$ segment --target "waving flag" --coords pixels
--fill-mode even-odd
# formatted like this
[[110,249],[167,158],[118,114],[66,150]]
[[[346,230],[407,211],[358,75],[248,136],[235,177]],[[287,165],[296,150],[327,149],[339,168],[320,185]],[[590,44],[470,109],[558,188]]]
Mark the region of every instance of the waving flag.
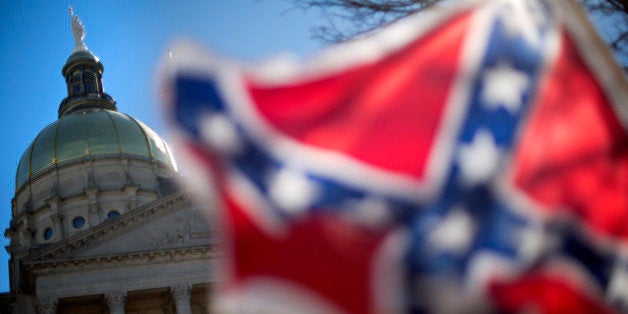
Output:
[[173,48],[165,77],[170,120],[176,129],[177,145],[191,172],[186,177],[201,191],[216,189],[226,226],[227,280],[223,283],[222,302],[226,309],[243,312],[380,313],[423,311],[463,312],[536,310],[547,313],[610,312],[628,310],[628,90],[625,79],[579,9],[570,1],[500,1],[470,2],[417,15],[394,24],[369,37],[333,47],[307,63],[280,59],[256,66],[241,66],[185,44]]

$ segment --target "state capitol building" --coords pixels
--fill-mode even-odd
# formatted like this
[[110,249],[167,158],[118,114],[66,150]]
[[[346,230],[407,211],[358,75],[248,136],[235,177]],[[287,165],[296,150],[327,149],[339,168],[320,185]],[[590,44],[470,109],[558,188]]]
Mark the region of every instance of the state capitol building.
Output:
[[11,257],[9,263],[10,293],[0,294],[0,312],[15,313],[205,313],[209,311],[210,283],[217,280],[216,261],[219,257],[215,222],[200,208],[192,204],[189,193],[177,187],[177,166],[167,145],[157,133],[140,121],[120,111],[114,99],[104,91],[102,81],[104,67],[97,57],[83,44],[84,32],[82,24],[76,15],[72,15],[72,30],[76,46],[60,71],[67,85],[67,97],[60,102],[57,119],[40,131],[23,153],[16,171],[14,197],[11,202],[12,219],[4,234],[11,242],[6,248]]

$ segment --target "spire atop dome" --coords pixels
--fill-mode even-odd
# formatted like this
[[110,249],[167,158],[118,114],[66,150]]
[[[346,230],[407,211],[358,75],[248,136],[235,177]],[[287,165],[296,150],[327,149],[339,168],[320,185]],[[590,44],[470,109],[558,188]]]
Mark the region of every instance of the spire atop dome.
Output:
[[97,57],[87,48],[84,42],[85,34],[85,30],[82,22],[78,16],[74,14],[73,8],[69,7],[72,34],[74,39],[75,45],[73,50],[62,69],[62,74],[66,81],[68,96],[63,100],[59,106],[59,119],[64,115],[90,108],[96,108],[117,111],[115,100],[109,95],[104,92],[102,81],[102,74],[104,71],[104,67]]
[[85,34],[85,30],[82,22],[78,16],[74,14],[73,8],[70,5],[69,10],[71,20],[71,24],[72,34],[75,42],[75,46],[73,52],[76,52],[82,50],[88,50],[84,42]]

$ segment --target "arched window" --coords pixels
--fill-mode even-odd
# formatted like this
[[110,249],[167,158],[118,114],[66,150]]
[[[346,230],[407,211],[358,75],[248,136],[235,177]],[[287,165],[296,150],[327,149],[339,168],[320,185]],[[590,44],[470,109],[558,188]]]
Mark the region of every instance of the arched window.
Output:
[[79,70],[73,72],[71,76],[72,86],[72,93],[75,94],[79,94],[82,90],[82,72],[83,71],[77,71]]
[[115,211],[111,211],[107,214],[107,218],[109,219],[114,218],[120,215],[119,212]]
[[88,93],[93,91],[94,89],[94,73],[90,70],[84,70],[82,79],[85,87],[85,91],[88,92]]

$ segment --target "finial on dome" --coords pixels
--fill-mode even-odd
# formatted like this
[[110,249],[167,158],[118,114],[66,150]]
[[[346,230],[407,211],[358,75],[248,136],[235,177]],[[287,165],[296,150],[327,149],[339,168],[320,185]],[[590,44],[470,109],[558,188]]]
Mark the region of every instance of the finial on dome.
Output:
[[74,51],[87,50],[87,48],[84,43],[85,31],[84,27],[81,21],[78,16],[74,14],[74,11],[72,7],[69,7],[69,11],[71,20],[71,28],[75,43]]

